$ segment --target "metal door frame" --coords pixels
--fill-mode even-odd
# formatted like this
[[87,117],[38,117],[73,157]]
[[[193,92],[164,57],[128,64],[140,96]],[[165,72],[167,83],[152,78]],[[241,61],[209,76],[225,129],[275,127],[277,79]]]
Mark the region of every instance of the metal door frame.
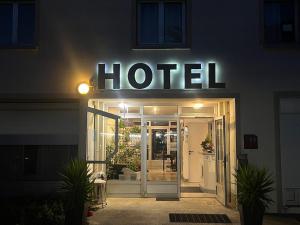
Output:
[[[179,116],[177,115],[173,116],[161,115],[150,115],[152,116],[144,115],[142,113],[141,122],[141,133],[142,137],[141,150],[142,148],[141,157],[141,162],[142,168],[141,177],[141,191],[142,197],[148,197],[150,193],[147,193],[147,184],[150,183],[147,179],[147,145],[148,141],[147,136],[147,121],[170,121],[172,120],[177,122],[177,138],[176,142],[177,146],[177,156],[176,160],[177,164],[177,181],[176,179],[177,187],[177,197],[180,197],[180,191],[181,175],[180,177],[181,172],[180,168],[181,164],[180,156],[180,126],[179,121],[180,123]],[[159,184],[163,185],[163,183],[171,183],[167,181],[159,181],[157,182],[150,182],[153,183]]]
[[223,167],[224,173],[224,178],[223,182],[224,190],[224,202],[219,199],[218,196],[218,191],[217,187],[218,183],[217,181],[218,167],[218,151],[216,151],[216,199],[221,202],[224,206],[227,206],[227,182],[226,169],[227,165],[226,160],[227,160],[226,151],[226,129],[225,131],[226,125],[225,116],[223,115],[224,116],[219,116],[214,118],[214,133],[215,147],[216,145],[216,121],[220,120],[222,121],[223,131],[223,142],[224,149],[223,153],[224,169]]

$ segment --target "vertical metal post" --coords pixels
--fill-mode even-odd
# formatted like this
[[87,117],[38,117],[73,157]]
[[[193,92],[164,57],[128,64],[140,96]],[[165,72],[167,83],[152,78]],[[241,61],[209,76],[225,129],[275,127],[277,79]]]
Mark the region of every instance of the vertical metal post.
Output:
[[227,167],[226,169],[227,165],[227,158],[226,151],[227,153],[226,138],[226,123],[225,116],[224,114],[222,118],[223,132],[223,147],[224,145],[223,150],[224,151],[223,153],[224,167],[222,168],[224,171],[224,179],[223,183],[224,187],[224,197],[225,199],[224,198],[225,204],[223,205],[227,206],[227,175],[226,177],[227,173],[226,174]]
[[182,197],[181,196],[181,189],[180,191],[181,183],[181,138],[180,121],[180,117],[178,114],[177,121],[177,152],[176,151],[177,156],[176,160],[177,168],[177,186],[178,186],[177,190],[178,198]]
[[119,119],[115,119],[115,153],[119,152],[118,151],[119,145]]
[[146,122],[143,113],[143,108],[142,106],[141,113],[142,117],[141,118],[141,193],[142,197],[146,197],[147,191],[147,120]]

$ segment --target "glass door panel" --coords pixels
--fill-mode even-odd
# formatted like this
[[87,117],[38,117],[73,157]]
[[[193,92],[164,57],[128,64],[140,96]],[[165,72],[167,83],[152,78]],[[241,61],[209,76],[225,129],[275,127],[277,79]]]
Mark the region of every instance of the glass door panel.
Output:
[[216,180],[217,186],[216,190],[217,194],[217,198],[224,206],[226,202],[226,183],[225,178],[226,180],[225,173],[226,164],[225,153],[226,152],[225,145],[225,118],[223,115],[222,117],[216,118],[215,121],[215,136],[216,156]]
[[147,194],[169,194],[173,195],[178,193],[177,190],[177,148],[178,145],[177,140],[177,119],[147,119],[147,153],[146,151],[147,159],[146,179],[147,185],[146,184]]
[[[117,153],[113,155],[108,162],[108,179],[113,180],[125,181],[127,182],[134,181],[138,181],[140,184],[141,178],[141,124],[140,119],[135,119],[129,118],[131,119],[120,119],[118,126],[119,126],[119,148]],[[106,149],[113,149],[109,144]]]
[[[140,119],[128,118],[125,119],[121,118],[118,123],[118,152],[112,155],[107,162],[107,175],[108,179],[107,184],[107,194],[114,196],[135,196],[139,197],[141,194],[141,123]],[[106,146],[107,151],[112,151],[113,147],[109,142]],[[110,129],[108,125],[106,129]]]

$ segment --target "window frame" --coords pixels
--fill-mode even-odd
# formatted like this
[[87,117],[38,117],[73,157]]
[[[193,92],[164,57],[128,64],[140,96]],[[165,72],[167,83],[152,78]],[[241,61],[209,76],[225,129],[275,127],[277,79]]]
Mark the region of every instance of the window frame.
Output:
[[288,48],[295,47],[300,48],[300,0],[292,0],[294,5],[294,18],[295,16],[294,25],[295,32],[294,36],[295,40],[291,42],[286,42],[280,41],[276,43],[272,43],[268,42],[265,38],[265,3],[268,2],[285,2],[285,0],[261,0],[260,3],[260,35],[260,41],[263,46],[267,48],[274,48],[272,47],[279,48]]
[[[132,0],[132,48],[135,49],[189,49],[191,45],[191,40],[190,36],[191,32],[191,0]],[[144,44],[140,43],[139,38],[139,16],[138,14],[140,5],[138,5],[142,2],[157,3],[159,4],[159,34],[158,39],[159,37],[159,43],[149,44]],[[166,43],[161,39],[164,38],[164,23],[162,23],[161,17],[164,16],[164,10],[163,3],[170,3],[175,2],[173,3],[179,2],[184,3],[183,11],[183,15],[184,19],[182,23],[182,37],[183,41],[180,43]]]
[[[36,49],[38,45],[38,34],[39,32],[38,27],[39,15],[38,10],[39,0],[5,0],[0,2],[0,4],[11,4],[13,5],[12,32],[11,39],[11,43],[7,44],[0,44],[0,49]],[[24,45],[25,44],[20,44],[18,40],[18,15],[14,14],[18,11],[19,5],[20,3],[25,4],[34,4],[35,10],[34,32],[32,44]]]

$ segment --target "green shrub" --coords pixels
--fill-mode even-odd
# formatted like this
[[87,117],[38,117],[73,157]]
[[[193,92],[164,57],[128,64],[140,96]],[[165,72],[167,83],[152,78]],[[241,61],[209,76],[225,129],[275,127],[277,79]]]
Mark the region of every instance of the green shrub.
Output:
[[61,174],[62,180],[62,185],[61,189],[64,195],[65,224],[68,225],[81,225],[82,221],[84,208],[84,204],[92,200],[93,185],[92,174],[89,170],[86,162],[78,159],[74,159],[69,163]]
[[0,212],[1,222],[6,225],[17,225],[15,224],[24,225],[64,225],[64,214],[62,202],[60,199],[49,198],[49,196],[45,196],[37,198],[35,197],[30,197],[26,196],[28,197],[15,198],[1,199]]
[[269,172],[265,169],[260,169],[250,165],[246,165],[240,167],[236,172],[235,176],[237,184],[238,196],[238,203],[243,206],[249,208],[253,208],[258,207],[263,210],[268,207],[272,200],[268,194],[274,190],[272,186],[274,182]]
[[63,225],[64,223],[64,214],[62,202],[56,201],[45,201],[43,202],[33,202],[28,206],[25,209],[24,221],[24,225]]

